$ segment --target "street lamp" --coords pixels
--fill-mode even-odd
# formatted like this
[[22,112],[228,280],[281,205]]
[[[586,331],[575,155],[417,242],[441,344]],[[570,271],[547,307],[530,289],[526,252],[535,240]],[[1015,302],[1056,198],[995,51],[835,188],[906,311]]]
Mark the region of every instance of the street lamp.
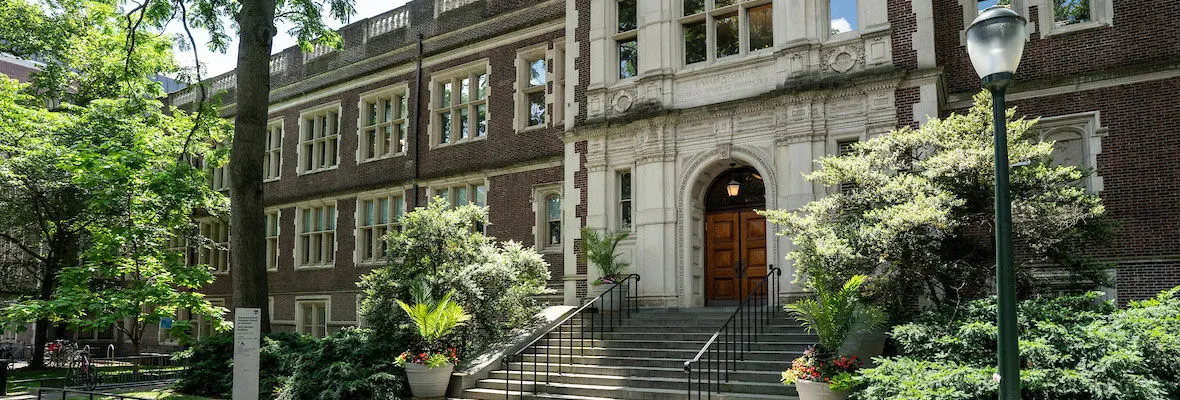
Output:
[[998,360],[999,400],[1020,400],[1019,363],[1016,293],[1013,263],[1011,228],[1011,203],[1009,197],[1009,163],[1007,151],[1006,116],[1004,97],[1006,87],[1011,84],[1015,72],[1020,62],[1027,36],[1025,19],[1005,6],[992,6],[982,12],[967,29],[967,48],[970,59],[983,84],[993,95],[994,136],[996,239],[996,273],[998,304]]

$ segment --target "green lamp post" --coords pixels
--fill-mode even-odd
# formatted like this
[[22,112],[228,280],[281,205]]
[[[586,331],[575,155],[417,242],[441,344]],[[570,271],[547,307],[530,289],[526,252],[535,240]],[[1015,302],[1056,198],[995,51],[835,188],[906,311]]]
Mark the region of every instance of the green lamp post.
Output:
[[1019,65],[1027,36],[1025,19],[1005,6],[992,6],[982,12],[967,29],[967,48],[970,59],[983,84],[992,93],[994,110],[996,247],[996,277],[998,301],[998,360],[999,400],[1020,400],[1019,355],[1017,321],[1017,307],[1012,244],[1011,203],[1009,197],[1009,161],[1007,151],[1006,114],[1004,98],[1005,90],[1013,81],[1013,75]]

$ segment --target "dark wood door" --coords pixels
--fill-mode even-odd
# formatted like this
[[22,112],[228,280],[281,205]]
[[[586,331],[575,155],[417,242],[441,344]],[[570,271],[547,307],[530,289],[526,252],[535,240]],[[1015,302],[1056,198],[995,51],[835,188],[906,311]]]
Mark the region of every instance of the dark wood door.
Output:
[[767,272],[766,241],[766,219],[752,211],[736,211],[722,213],[708,214],[706,220],[706,299],[709,305],[736,304],[746,296]]

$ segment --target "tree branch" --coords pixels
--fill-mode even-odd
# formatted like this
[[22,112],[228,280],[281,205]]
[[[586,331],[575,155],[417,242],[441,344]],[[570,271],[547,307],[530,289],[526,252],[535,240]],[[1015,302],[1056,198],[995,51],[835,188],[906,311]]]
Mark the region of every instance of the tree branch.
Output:
[[15,245],[18,249],[42,262],[46,262],[46,258],[35,252],[30,249],[24,245],[16,238],[0,230],[0,237]]

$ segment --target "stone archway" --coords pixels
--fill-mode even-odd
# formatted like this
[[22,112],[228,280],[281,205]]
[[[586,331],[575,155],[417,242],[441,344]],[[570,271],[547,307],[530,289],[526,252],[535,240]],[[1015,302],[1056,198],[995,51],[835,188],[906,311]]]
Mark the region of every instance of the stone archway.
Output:
[[703,258],[704,270],[703,281],[706,306],[726,306],[739,304],[767,273],[768,260],[766,256],[767,236],[766,219],[755,211],[765,209],[765,189],[762,177],[754,168],[739,166],[735,164],[715,178],[706,191],[704,205],[705,212]]

